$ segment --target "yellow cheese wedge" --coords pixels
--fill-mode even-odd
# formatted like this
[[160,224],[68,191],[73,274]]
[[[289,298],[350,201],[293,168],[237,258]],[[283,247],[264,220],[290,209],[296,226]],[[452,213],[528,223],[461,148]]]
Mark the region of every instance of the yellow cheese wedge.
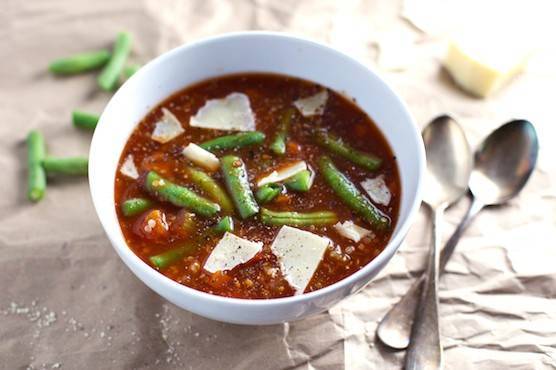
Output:
[[450,42],[444,61],[444,65],[459,86],[471,94],[481,97],[485,97],[495,92],[507,83],[510,79],[523,70],[527,62],[530,52],[524,48],[510,42],[507,37],[501,39],[497,38],[474,36],[470,36],[457,38]]

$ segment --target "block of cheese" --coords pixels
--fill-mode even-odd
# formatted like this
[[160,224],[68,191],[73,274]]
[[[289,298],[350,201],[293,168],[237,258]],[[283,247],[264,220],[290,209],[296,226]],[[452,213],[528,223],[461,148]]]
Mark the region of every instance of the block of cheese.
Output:
[[278,259],[282,273],[287,281],[295,290],[297,295],[304,292],[319,264],[330,241],[328,238],[322,237],[306,231],[283,225],[271,246],[271,250]]
[[223,237],[212,251],[204,265],[204,269],[212,273],[219,271],[230,270],[237,266],[246,262],[253,258],[263,248],[263,243],[250,241],[239,237],[227,231]]
[[471,33],[470,35],[462,36],[453,39],[450,43],[444,61],[444,65],[458,85],[466,91],[480,97],[485,97],[493,93],[506,84],[510,79],[523,70],[531,53],[527,49],[519,46],[515,43],[508,43],[506,39],[478,35]]

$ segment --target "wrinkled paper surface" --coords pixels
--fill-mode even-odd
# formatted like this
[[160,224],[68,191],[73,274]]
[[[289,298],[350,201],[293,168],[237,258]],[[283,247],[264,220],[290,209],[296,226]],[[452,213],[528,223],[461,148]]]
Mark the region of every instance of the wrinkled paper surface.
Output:
[[[258,29],[286,31],[324,41],[377,69],[405,100],[421,127],[437,114],[449,112],[459,119],[474,145],[500,124],[514,117],[526,117],[536,124],[543,146],[538,168],[522,194],[501,208],[485,210],[466,233],[451,260],[441,284],[441,327],[446,369],[556,369],[556,140],[554,100],[556,54],[550,49],[542,50],[527,72],[490,100],[477,100],[460,91],[440,67],[443,40],[424,33],[407,21],[416,6],[388,0],[362,1],[219,1],[80,1],[61,0],[7,1],[0,12],[0,83],[0,169],[0,221],[0,369],[152,368],[189,369],[400,369],[404,352],[391,352],[375,340],[376,323],[407,289],[423,268],[431,223],[423,211],[394,259],[366,289],[342,302],[327,313],[289,324],[261,327],[237,326],[211,321],[174,307],[138,281],[114,253],[94,213],[85,179],[51,179],[45,199],[35,206],[26,200],[25,137],[30,129],[39,129],[45,135],[51,155],[87,155],[91,134],[71,127],[70,113],[74,108],[100,112],[111,96],[96,89],[95,73],[59,79],[48,74],[45,67],[52,59],[77,52],[110,46],[118,30],[130,30],[136,38],[132,60],[142,63],[171,48],[200,37],[231,31]],[[468,204],[465,200],[448,212],[446,232],[453,230]]]

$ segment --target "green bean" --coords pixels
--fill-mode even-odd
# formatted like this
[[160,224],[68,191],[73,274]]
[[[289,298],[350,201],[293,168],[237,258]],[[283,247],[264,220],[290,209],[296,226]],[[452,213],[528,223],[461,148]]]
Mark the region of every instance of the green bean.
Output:
[[165,268],[171,265],[184,256],[192,254],[197,250],[199,243],[209,235],[218,235],[223,234],[226,232],[232,232],[234,228],[233,220],[230,216],[226,216],[219,221],[218,223],[202,233],[199,237],[192,241],[187,242],[181,246],[151,257],[149,259],[152,264],[159,269]]
[[243,220],[259,212],[259,208],[256,202],[252,191],[250,187],[246,168],[244,163],[238,156],[228,155],[220,159],[222,172],[228,192],[231,196],[235,206]]
[[212,216],[219,212],[221,208],[219,205],[198,195],[187,188],[173,183],[163,178],[154,171],[150,171],[147,175],[145,181],[145,188],[150,194],[160,199],[171,203],[176,206],[189,209],[193,212],[202,216]]
[[319,159],[319,164],[320,170],[325,179],[328,184],[345,204],[371,224],[378,229],[386,229],[390,224],[390,219],[379,211],[356,187],[346,176],[337,169],[329,157],[324,156]]
[[36,202],[43,198],[46,188],[46,174],[44,169],[42,166],[42,161],[46,154],[45,144],[43,136],[37,131],[31,131],[27,137],[28,163],[28,188],[27,195],[29,200]]
[[200,170],[192,168],[188,168],[188,173],[193,183],[194,183],[207,193],[210,198],[221,206],[223,211],[227,213],[232,213],[234,208],[232,202],[224,189],[211,177],[206,173]]
[[309,191],[313,183],[314,177],[313,173],[309,170],[304,170],[299,172],[285,181],[284,184],[287,189],[300,192],[305,192]]
[[149,200],[144,198],[131,198],[121,203],[121,210],[124,216],[129,217],[134,216],[143,212],[152,207],[153,203]]
[[131,48],[132,42],[132,38],[130,34],[126,32],[120,32],[117,36],[113,49],[112,56],[98,77],[97,82],[102,89],[106,91],[111,91],[115,88]]
[[215,225],[210,228],[210,232],[217,235],[222,234],[226,232],[232,232],[234,229],[234,225],[233,218],[229,216],[225,216]]
[[382,160],[376,156],[371,154],[362,152],[352,147],[343,141],[342,139],[324,131],[319,131],[316,136],[317,143],[332,153],[343,157],[365,169],[373,171],[379,168],[382,163]]
[[125,66],[123,70],[123,74],[126,80],[127,79],[128,79],[138,71],[141,67],[139,64],[130,64],[126,66]]
[[230,149],[235,149],[251,145],[259,144],[263,142],[265,138],[265,134],[261,132],[257,131],[248,132],[223,136],[201,143],[199,146],[206,150],[211,151],[223,150]]
[[163,269],[171,265],[184,256],[195,252],[197,248],[196,241],[192,241],[184,244],[183,246],[169,250],[160,254],[149,257],[150,262],[159,269]]
[[43,159],[42,164],[48,175],[49,174],[54,174],[77,175],[88,175],[88,158],[84,157],[67,157],[63,158],[53,157],[47,157]]
[[60,75],[67,75],[85,72],[91,70],[99,68],[106,64],[111,57],[111,53],[107,50],[98,50],[100,51],[89,52],[77,54],[66,58],[63,58],[52,61],[49,65],[49,69],[52,73]]
[[339,220],[334,212],[326,211],[304,213],[294,212],[277,212],[262,208],[261,211],[261,222],[266,225],[278,226],[282,225],[297,226],[312,226],[327,225],[336,223]]
[[98,115],[76,110],[72,112],[72,120],[75,127],[85,129],[94,130],[100,118]]
[[283,155],[286,151],[286,142],[289,129],[292,117],[295,112],[294,108],[288,108],[282,112],[278,126],[276,134],[273,141],[270,146],[271,151],[278,155]]
[[273,199],[284,191],[284,186],[280,184],[274,183],[271,183],[264,185],[256,190],[255,197],[260,204],[264,204],[269,202],[273,200]]

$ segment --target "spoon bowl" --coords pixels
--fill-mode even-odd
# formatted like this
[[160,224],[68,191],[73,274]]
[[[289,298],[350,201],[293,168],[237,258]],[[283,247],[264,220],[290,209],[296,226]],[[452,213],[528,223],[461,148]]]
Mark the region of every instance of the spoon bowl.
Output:
[[470,147],[463,131],[456,121],[446,114],[436,118],[424,129],[422,134],[425,146],[425,150],[427,157],[427,168],[423,201],[433,208],[449,205],[462,196],[467,188],[472,166],[472,157]]
[[470,177],[469,188],[473,195],[485,205],[494,205],[503,203],[512,198],[524,187],[534,168],[538,154],[538,140],[534,126],[527,120],[513,120],[500,127],[485,139],[476,151],[475,158],[475,165]]

